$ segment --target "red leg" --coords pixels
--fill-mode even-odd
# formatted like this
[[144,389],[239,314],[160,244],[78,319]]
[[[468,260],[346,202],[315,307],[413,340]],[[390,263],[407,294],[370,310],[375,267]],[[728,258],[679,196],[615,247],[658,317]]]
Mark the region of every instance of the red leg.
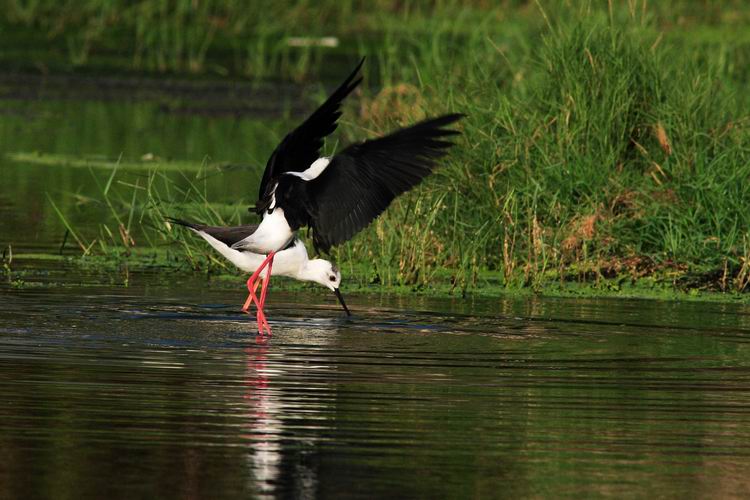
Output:
[[262,308],[265,304],[265,302],[267,291],[268,286],[270,282],[270,277],[272,268],[273,260],[269,262],[268,268],[267,279],[263,282],[261,292],[260,302]]
[[269,261],[272,261],[275,252],[271,252],[251,276],[248,280],[247,283],[248,290],[250,293],[242,309],[245,313],[249,308],[250,304],[254,301],[259,306],[259,301],[254,295],[254,291],[257,287],[256,282],[260,274],[264,268],[268,265]]
[[242,308],[242,311],[249,314],[248,310],[252,302],[254,302],[259,306],[259,301],[255,293],[257,289],[258,285],[258,280],[253,281],[250,278],[247,283],[249,294]]
[[[268,264],[267,278],[263,280],[261,292],[260,303],[259,309],[262,309],[264,307],[266,298],[267,291],[270,281],[271,274],[273,262],[273,259],[271,259]],[[266,319],[265,313],[263,311],[263,319],[264,325],[269,336],[272,335],[271,329]]]
[[270,327],[269,327],[263,311],[260,307],[260,302],[258,298],[255,294],[257,290],[259,283],[264,283],[263,277],[259,279],[253,282],[248,279],[248,287],[249,295],[242,309],[245,312],[249,314],[248,310],[252,302],[254,302],[258,308],[256,318],[258,325],[258,331],[262,336],[264,325],[270,333]]
[[[257,307],[256,316],[257,326],[259,335],[263,336],[263,331],[265,318],[264,313],[262,309],[260,301],[256,298],[255,303],[256,301],[256,309]],[[260,278],[260,282],[262,286],[264,282],[263,278]]]
[[[254,275],[259,275],[264,267],[268,266],[266,277],[262,282],[262,290],[266,289],[270,280],[272,269],[272,265],[275,254],[275,252],[270,252],[259,268],[255,271]],[[257,304],[257,311],[260,321],[259,333],[263,336],[263,326],[267,330],[270,336],[270,326],[269,326],[263,309],[264,305],[264,299],[263,292],[261,292],[261,300],[255,304]]]
[[276,252],[270,252],[266,258],[256,270],[250,279],[253,280],[257,279],[261,272],[268,264],[268,263],[272,261],[274,257]]
[[257,317],[259,326],[259,335],[263,335],[264,328],[268,332],[270,337],[270,327],[268,324],[267,318],[264,311],[262,309],[258,309]]

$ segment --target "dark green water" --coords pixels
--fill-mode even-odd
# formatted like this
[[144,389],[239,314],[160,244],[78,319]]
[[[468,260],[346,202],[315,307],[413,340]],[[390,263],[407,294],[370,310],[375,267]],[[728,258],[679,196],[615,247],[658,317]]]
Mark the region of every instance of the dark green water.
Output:
[[[253,320],[237,311],[244,297],[239,279],[235,288],[196,276],[80,270],[58,261],[46,263],[16,259],[0,285],[0,498],[237,498],[260,497],[336,498],[659,497],[745,497],[750,488],[750,306],[625,300],[523,299],[475,300],[348,296],[355,317],[346,319],[331,295],[270,293],[268,311],[275,336],[266,340],[255,338]],[[282,117],[175,115],[154,101],[122,102],[117,99],[14,100],[7,97],[0,120],[4,151],[113,155],[149,153],[196,161],[206,153],[243,167],[213,181],[208,194],[223,201],[247,194],[242,180],[255,172],[246,151],[269,150],[288,120]],[[63,232],[43,193],[49,192],[82,227],[96,223],[97,210],[70,200],[69,193],[91,190],[91,173],[83,169],[26,165],[0,160],[0,244],[27,251],[56,252]]]

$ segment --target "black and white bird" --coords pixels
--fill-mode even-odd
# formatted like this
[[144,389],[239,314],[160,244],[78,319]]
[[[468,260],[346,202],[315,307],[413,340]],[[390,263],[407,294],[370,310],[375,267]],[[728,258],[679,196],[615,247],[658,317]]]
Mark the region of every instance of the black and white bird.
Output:
[[[174,219],[170,221],[190,227],[225,257],[242,270],[253,273],[247,283],[250,294],[242,310],[247,311],[252,301],[257,305],[259,333],[271,333],[263,309],[269,279],[272,274],[287,276],[300,280],[317,282],[335,292],[345,310],[349,314],[339,290],[341,275],[335,265],[324,259],[309,259],[305,245],[295,234],[301,227],[308,227],[312,233],[313,245],[318,252],[326,252],[332,247],[347,241],[367,226],[385,210],[394,198],[417,185],[434,170],[439,160],[453,143],[447,139],[459,133],[447,127],[461,118],[462,114],[450,114],[426,120],[383,137],[352,144],[330,157],[320,157],[324,139],[336,130],[342,102],[363,79],[357,75],[363,63],[363,58],[352,73],[317,110],[281,141],[269,158],[259,187],[259,197],[254,209],[262,218],[261,224],[230,227],[212,227]],[[255,296],[259,280],[263,281],[260,297]]]
[[[247,283],[249,295],[242,309],[246,313],[253,301],[258,307],[257,319],[259,332],[270,331],[262,306],[269,281],[266,279],[271,273],[275,276],[285,276],[299,280],[315,282],[333,291],[336,295],[347,315],[351,315],[340,291],[341,275],[339,269],[329,261],[322,259],[310,259],[304,243],[297,236],[282,250],[275,252],[272,262],[268,261],[268,268],[263,266],[268,256],[250,251],[234,249],[230,246],[258,230],[259,225],[248,225],[224,227],[209,226],[168,217],[169,222],[187,227],[207,241],[211,246],[238,268],[253,274]],[[255,295],[259,283],[263,285],[260,298]]]

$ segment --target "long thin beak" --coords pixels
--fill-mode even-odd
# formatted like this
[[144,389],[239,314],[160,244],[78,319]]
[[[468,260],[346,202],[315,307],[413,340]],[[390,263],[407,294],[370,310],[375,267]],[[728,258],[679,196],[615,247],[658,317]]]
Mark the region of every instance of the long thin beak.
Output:
[[339,301],[343,307],[347,315],[347,316],[351,316],[351,314],[345,303],[345,302],[339,288],[337,288],[333,290]]

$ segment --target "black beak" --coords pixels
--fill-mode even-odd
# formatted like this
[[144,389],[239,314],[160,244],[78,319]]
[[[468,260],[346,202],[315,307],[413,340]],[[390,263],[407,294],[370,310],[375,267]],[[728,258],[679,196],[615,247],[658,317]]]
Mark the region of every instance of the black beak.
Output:
[[337,288],[333,290],[338,299],[345,311],[347,315],[347,316],[351,316],[351,314],[345,303],[345,302],[339,288]]

